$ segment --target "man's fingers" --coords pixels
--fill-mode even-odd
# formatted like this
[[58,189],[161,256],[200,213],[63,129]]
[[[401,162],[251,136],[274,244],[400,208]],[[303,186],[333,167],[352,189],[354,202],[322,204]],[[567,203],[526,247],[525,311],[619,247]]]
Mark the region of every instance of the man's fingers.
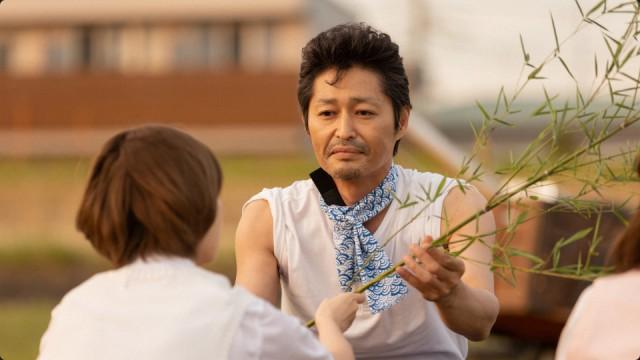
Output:
[[395,271],[406,281],[415,288],[421,291],[422,291],[423,283],[417,278],[408,270],[405,268],[400,267]]
[[454,272],[459,273],[464,273],[464,262],[461,260],[448,254],[442,249],[430,249],[428,252],[430,256],[442,266],[447,269]]
[[444,249],[438,247],[434,248],[429,248],[422,243],[421,247],[429,256],[429,257],[448,270],[460,273],[464,273],[464,262],[461,260],[448,254]]
[[419,244],[422,248],[424,246],[428,247],[432,244],[433,240],[432,236],[428,235],[427,234],[419,243]]
[[426,300],[434,301],[440,298],[442,294],[446,294],[449,292],[448,287],[441,283],[438,279],[434,278],[427,283],[422,282],[421,280],[411,273],[408,269],[404,268],[398,268],[397,272],[402,278],[419,291]]
[[427,282],[432,278],[432,274],[424,268],[423,269],[424,264],[417,262],[422,258],[418,257],[414,258],[413,256],[404,256],[405,267],[407,268],[419,279],[423,282]]

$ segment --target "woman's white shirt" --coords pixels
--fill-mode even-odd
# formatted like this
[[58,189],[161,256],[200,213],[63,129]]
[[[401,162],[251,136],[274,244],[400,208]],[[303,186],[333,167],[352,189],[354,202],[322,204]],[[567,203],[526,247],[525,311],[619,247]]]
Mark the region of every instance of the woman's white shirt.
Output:
[[58,359],[270,359],[332,359],[330,355],[313,334],[295,319],[284,314],[269,304],[240,288],[232,288],[226,278],[198,267],[190,260],[183,258],[153,257],[144,261],[140,260],[118,269],[97,274],[68,293],[53,311],[50,324],[41,341],[39,360]]
[[640,270],[632,270],[624,273],[608,276],[598,279],[581,294],[562,332],[556,352],[556,360],[569,360],[578,359],[582,360],[599,359],[640,359]]

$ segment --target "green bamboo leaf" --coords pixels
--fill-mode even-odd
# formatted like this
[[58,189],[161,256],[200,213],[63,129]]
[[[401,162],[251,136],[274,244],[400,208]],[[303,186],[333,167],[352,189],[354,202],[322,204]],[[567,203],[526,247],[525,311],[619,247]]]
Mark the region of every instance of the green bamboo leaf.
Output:
[[559,43],[557,31],[554,19],[552,14],[550,11],[550,16],[553,30],[555,43],[556,43],[556,52],[559,53],[560,51],[560,43]]
[[597,54],[594,54],[594,63],[595,73],[595,77],[598,78],[598,67]]
[[557,268],[559,263],[560,258],[560,254],[559,250],[552,252],[552,270]]
[[[550,97],[546,89],[547,88],[543,86],[543,91],[544,93],[547,106],[551,115],[552,124],[555,124],[556,120],[557,113],[556,112],[552,101],[557,98],[558,94],[552,97]],[[557,130],[555,127],[554,130],[554,136],[557,132]]]
[[627,93],[625,92],[638,91],[636,90],[640,89],[640,86],[636,86],[634,87],[630,87],[621,89],[614,91],[615,95],[626,96],[630,96],[624,93]]
[[570,237],[566,239],[561,239],[557,244],[559,249],[584,238],[588,235],[594,230],[590,227],[579,231],[574,234]]
[[595,229],[589,246],[589,250],[587,254],[587,258],[585,264],[585,265],[589,269],[592,256],[596,255],[596,249],[601,240],[601,238],[597,235],[600,233],[600,229],[602,217],[602,210],[598,211],[598,216],[596,220]]
[[482,113],[483,117],[488,121],[490,121],[491,118],[488,113],[482,105],[477,101],[476,100],[476,105]]
[[547,106],[547,104],[545,103],[543,104],[542,104],[537,108],[533,111],[532,115],[534,116],[538,116],[548,114],[549,112],[545,110]]
[[520,33],[519,37],[521,46],[522,54],[523,52],[523,57],[525,64],[529,64],[530,58],[530,57],[529,53],[526,52],[525,47],[522,36]]
[[589,10],[585,16],[587,17],[596,12],[600,8],[604,5],[605,1],[606,0],[601,0]]
[[585,16],[584,12],[583,11],[581,6],[580,5],[578,0],[574,0],[582,18],[586,17]]
[[514,256],[526,258],[526,259],[530,260],[537,265],[540,264],[544,264],[545,262],[544,260],[537,256],[528,252],[520,250],[516,248],[509,247],[507,250],[510,256]]
[[433,198],[435,199],[439,198],[442,193],[443,190],[445,185],[446,185],[446,179],[444,176],[439,183],[437,187],[436,192]]
[[622,45],[623,44],[619,40],[608,34],[604,34],[608,39],[612,41],[618,46]]
[[413,202],[404,203],[398,207],[398,209],[402,209],[414,206],[419,203],[416,201],[411,201]]
[[543,68],[544,67],[544,63],[542,63],[539,67],[535,68],[528,76],[528,79],[538,79],[537,75],[538,75]]
[[558,57],[558,58],[565,69],[572,79],[575,81],[576,79],[565,62],[562,58],[563,57]]
[[[432,202],[430,196],[430,191],[429,191],[421,184],[420,183],[420,187],[423,193],[425,201]],[[431,188],[431,184],[429,184],[429,189]]]
[[492,120],[506,126],[511,127],[516,126],[513,123],[502,120],[498,118],[494,117]]
[[514,222],[508,224],[508,225],[505,231],[508,233],[513,233],[520,224],[521,224],[527,219],[528,215],[528,211],[524,211],[518,214],[518,216]]
[[612,57],[615,63],[615,61],[616,61],[614,57],[614,53],[615,53],[606,37],[604,36],[603,35],[603,39],[609,52]]
[[583,253],[579,252],[578,257],[578,262],[576,266],[576,271],[575,271],[577,275],[580,275],[582,271],[582,254]]
[[503,91],[502,93],[503,97],[503,101],[505,105],[505,109],[506,109],[508,113],[511,113],[510,109],[510,105],[505,92]]
[[630,111],[634,111],[635,109],[635,108],[628,106],[622,103],[615,103],[615,106],[619,108],[625,109]]
[[620,212],[620,209],[616,208],[614,208],[612,212],[616,217],[625,227],[628,226],[629,223],[625,216]]
[[454,180],[456,181],[458,187],[463,194],[466,194],[466,185],[459,179]]
[[391,194],[395,201],[396,201],[400,204],[402,204],[402,200],[399,198],[397,196],[395,192],[391,192]]
[[[506,266],[499,266],[493,265],[491,268],[494,274],[500,278],[513,287],[517,286],[517,282],[516,278],[512,272],[512,277],[507,277],[503,272],[503,268]],[[496,269],[501,269],[499,270]]]
[[610,98],[611,103],[615,103],[614,93],[612,85],[610,80],[607,80],[607,82]]
[[576,105],[577,109],[584,107],[585,102],[582,94],[580,90],[580,89],[579,85],[576,84]]
[[594,25],[597,26],[605,31],[609,32],[609,31],[606,27],[594,20],[587,18],[585,18],[584,21],[586,22]]
[[[628,1],[617,5],[609,10],[609,12],[615,12],[618,10],[629,6],[634,7],[637,5],[637,1]],[[629,11],[632,13],[635,13],[634,9],[630,9],[632,10],[626,11],[623,13],[629,13]]]
[[[499,110],[500,104],[501,101],[504,96],[504,86],[501,86],[499,93],[497,97],[495,105],[493,115],[496,116]],[[508,110],[508,104],[509,103],[505,102],[505,109]]]
[[636,78],[632,77],[634,76],[628,75],[628,74],[624,72],[620,72],[621,75],[639,84],[640,84],[640,79]]
[[[619,41],[612,37],[606,34],[604,34],[603,38],[606,44],[607,48],[611,55],[613,62],[617,68],[621,68],[620,67],[619,57],[623,47],[623,44]],[[611,40],[612,41],[616,44],[616,48],[614,51],[607,39]]]

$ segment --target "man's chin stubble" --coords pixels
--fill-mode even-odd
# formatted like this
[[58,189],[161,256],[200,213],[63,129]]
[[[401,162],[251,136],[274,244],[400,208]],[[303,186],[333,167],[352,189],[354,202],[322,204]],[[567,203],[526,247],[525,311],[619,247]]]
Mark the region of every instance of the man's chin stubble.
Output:
[[335,170],[334,169],[332,176],[333,178],[342,180],[347,181],[349,181],[357,179],[361,177],[361,173],[360,169],[354,168],[339,168]]

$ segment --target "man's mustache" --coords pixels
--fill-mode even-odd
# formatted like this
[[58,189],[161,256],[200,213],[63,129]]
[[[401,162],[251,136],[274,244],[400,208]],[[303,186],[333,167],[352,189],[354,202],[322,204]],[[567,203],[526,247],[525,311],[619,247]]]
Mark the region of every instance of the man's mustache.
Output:
[[339,140],[331,142],[327,148],[327,153],[330,154],[332,153],[334,148],[340,146],[353,148],[357,151],[359,152],[366,153],[368,152],[368,148],[365,144],[360,142],[356,140]]

